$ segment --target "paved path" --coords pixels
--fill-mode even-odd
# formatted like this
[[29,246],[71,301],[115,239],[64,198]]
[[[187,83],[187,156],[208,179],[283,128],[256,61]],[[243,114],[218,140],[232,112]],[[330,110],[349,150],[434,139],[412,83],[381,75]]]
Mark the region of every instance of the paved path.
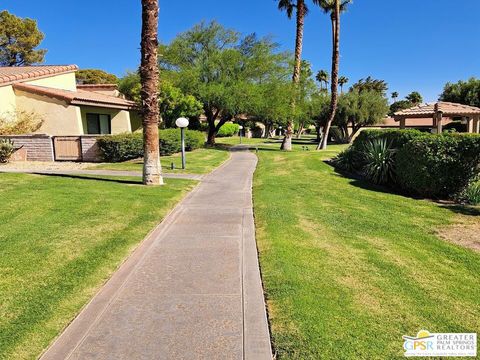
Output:
[[[24,173],[33,174],[56,175],[67,175],[65,176],[74,175],[97,176],[124,176],[141,177],[143,172],[133,171],[102,170],[88,170],[84,169],[68,170],[49,170],[27,169],[3,168],[0,167],[0,173]],[[162,176],[166,178],[175,178],[184,179],[201,180],[205,176],[200,174],[184,174],[180,173],[176,174],[172,173],[163,173]]]
[[271,360],[272,356],[255,240],[252,204],[252,177],[256,164],[256,156],[248,151],[233,152],[231,159],[203,180],[152,233],[114,275],[43,356],[41,360],[88,359],[223,359]]

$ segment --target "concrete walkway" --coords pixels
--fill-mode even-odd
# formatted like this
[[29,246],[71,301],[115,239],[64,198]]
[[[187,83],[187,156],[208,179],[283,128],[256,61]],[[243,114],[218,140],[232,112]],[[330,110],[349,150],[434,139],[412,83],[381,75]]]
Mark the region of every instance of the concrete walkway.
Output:
[[272,360],[272,355],[262,287],[257,257],[252,206],[252,177],[256,164],[256,155],[245,151],[233,152],[231,159],[205,178],[147,238],[41,358],[45,360],[84,359],[231,359]]
[[[72,176],[76,175],[85,176],[122,176],[141,177],[143,173],[136,171],[129,171],[107,170],[88,170],[84,169],[66,170],[46,170],[15,168],[0,168],[0,173],[24,173],[31,174],[54,175],[61,175]],[[164,173],[161,175],[165,178],[175,178],[182,179],[201,180],[205,176],[200,174],[177,173],[179,174],[169,173]]]

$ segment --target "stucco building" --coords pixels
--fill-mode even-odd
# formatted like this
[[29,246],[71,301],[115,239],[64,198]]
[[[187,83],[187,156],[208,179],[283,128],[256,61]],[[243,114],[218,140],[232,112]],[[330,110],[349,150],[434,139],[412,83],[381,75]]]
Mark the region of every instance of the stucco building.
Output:
[[8,116],[19,111],[34,112],[40,116],[44,121],[37,133],[46,134],[54,136],[73,135],[78,136],[82,135],[115,134],[134,131],[141,127],[141,120],[134,102],[126,100],[118,92],[115,85],[77,85],[75,75],[78,68],[75,64],[65,66],[36,66],[14,67],[0,67],[0,116]]

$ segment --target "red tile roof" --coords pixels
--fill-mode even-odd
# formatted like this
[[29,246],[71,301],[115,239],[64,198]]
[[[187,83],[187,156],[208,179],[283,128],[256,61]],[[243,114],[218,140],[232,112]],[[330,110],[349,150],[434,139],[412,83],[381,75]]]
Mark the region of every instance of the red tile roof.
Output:
[[77,84],[77,89],[88,90],[94,91],[97,90],[116,90],[118,89],[118,85],[116,84]]
[[78,67],[75,65],[43,65],[39,66],[30,66],[8,67],[0,67],[0,86],[3,86],[18,82],[26,81],[41,78],[77,71]]
[[438,102],[436,103],[424,104],[400,111],[396,112],[394,115],[396,122],[401,118],[407,117],[408,118],[422,118],[433,117],[437,111],[442,112],[444,116],[450,117],[463,116],[480,115],[480,108],[456,103],[444,102]]
[[96,106],[126,110],[137,109],[137,104],[134,102],[120,98],[90,91],[79,90],[75,91],[71,91],[27,84],[21,83],[17,83],[12,85],[15,90],[22,91],[58,99],[73,105]]

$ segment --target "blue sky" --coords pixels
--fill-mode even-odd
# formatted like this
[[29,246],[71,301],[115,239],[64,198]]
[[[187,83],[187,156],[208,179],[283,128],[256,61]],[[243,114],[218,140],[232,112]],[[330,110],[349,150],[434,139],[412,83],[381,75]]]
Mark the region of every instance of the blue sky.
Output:
[[[480,9],[480,0],[465,0],[453,2],[449,0],[386,0],[356,0],[342,18],[341,73],[354,81],[369,75],[386,80],[389,85],[389,91],[398,91],[402,97],[412,90],[420,91],[428,101],[435,100],[446,81],[455,81],[473,76],[480,77],[480,27],[477,20]],[[39,27],[47,35],[42,46],[48,49],[46,61],[50,64],[76,64],[83,68],[100,68],[118,75],[136,68],[139,62],[140,0],[78,0],[74,1],[56,0],[2,0],[0,7],[22,17],[38,19]],[[284,49],[294,50],[295,23],[277,10],[275,0],[206,0],[160,1],[160,40],[167,43],[178,33],[203,20],[216,20],[245,34],[255,32],[260,35],[273,35]],[[314,70],[330,68],[331,47],[329,18],[321,13],[319,9],[311,5],[311,10],[306,22],[303,57],[313,64]]]

